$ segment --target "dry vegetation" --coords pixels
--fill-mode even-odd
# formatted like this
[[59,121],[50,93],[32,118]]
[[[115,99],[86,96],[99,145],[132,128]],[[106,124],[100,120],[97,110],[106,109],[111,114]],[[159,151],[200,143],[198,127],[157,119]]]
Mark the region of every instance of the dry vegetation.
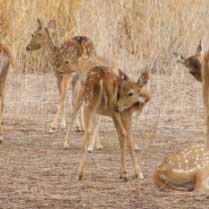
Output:
[[194,1],[196,0],[144,0],[140,1],[136,0],[123,0],[115,1],[109,0],[105,1],[101,0],[41,0],[34,1],[18,0],[0,0],[0,40],[8,44],[12,47],[16,65],[16,71],[30,71],[34,70],[44,72],[49,70],[48,64],[45,60],[40,58],[40,51],[32,55],[26,53],[24,47],[29,40],[31,32],[35,29],[37,16],[46,22],[52,18],[56,19],[57,23],[56,37],[55,38],[58,43],[68,39],[74,35],[83,34],[91,38],[95,43],[97,50],[100,54],[110,58],[114,58],[122,68],[132,72],[139,66],[142,67],[148,63],[158,54],[158,70],[167,71],[167,67],[171,66],[172,52],[179,50],[189,53],[200,39],[208,36],[208,14],[209,2],[206,0]]
[[[195,199],[195,193],[171,192],[163,192],[154,188],[150,178],[154,169],[164,157],[182,146],[186,146],[191,142],[203,142],[205,138],[203,130],[205,121],[201,93],[201,85],[192,78],[184,68],[176,64],[172,53],[176,51],[189,55],[194,51],[199,40],[203,38],[203,43],[206,44],[209,31],[209,0],[81,0],[0,0],[0,41],[10,46],[14,57],[14,72],[10,77],[4,119],[5,142],[2,146],[0,152],[0,208],[121,208],[166,209],[170,208],[189,209],[206,209],[209,201],[203,197]],[[157,62],[154,69],[155,73],[152,78],[153,98],[138,121],[136,121],[134,130],[137,142],[146,148],[144,158],[143,170],[145,174],[145,181],[130,180],[127,184],[118,179],[119,161],[119,148],[116,140],[111,140],[117,136],[109,119],[102,119],[101,138],[104,144],[104,150],[90,155],[84,182],[78,183],[76,179],[80,155],[81,135],[76,135],[70,151],[63,151],[62,147],[65,133],[59,132],[54,135],[48,134],[49,125],[55,113],[57,105],[57,93],[54,76],[49,72],[51,68],[48,62],[44,57],[43,50],[32,53],[26,53],[25,46],[30,41],[31,34],[36,27],[36,20],[38,16],[45,22],[53,18],[57,20],[57,30],[53,31],[55,42],[59,44],[75,35],[85,35],[93,40],[99,54],[114,60],[123,69],[131,75],[138,75],[138,72],[152,63],[152,59],[157,56]],[[47,72],[44,76],[41,72]],[[133,174],[131,170],[129,177]]]

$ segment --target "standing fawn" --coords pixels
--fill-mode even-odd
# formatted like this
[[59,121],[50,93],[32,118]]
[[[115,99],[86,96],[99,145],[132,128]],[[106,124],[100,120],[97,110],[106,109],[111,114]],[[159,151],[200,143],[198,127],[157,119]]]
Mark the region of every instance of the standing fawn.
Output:
[[5,93],[5,86],[8,78],[8,74],[10,66],[12,62],[12,57],[10,52],[9,49],[8,49],[0,43],[0,144],[3,140],[2,127],[2,115],[4,107],[4,103]]
[[[79,170],[79,180],[82,180],[84,172],[84,166],[87,159],[87,149],[91,140],[95,127],[95,122],[96,114],[108,116],[112,118],[114,124],[118,134],[119,141],[121,153],[121,161],[120,178],[127,180],[126,155],[126,145],[127,143],[135,170],[135,176],[142,179],[143,177],[142,173],[135,154],[135,145],[133,140],[133,136],[131,128],[132,122],[132,113],[137,111],[141,111],[144,104],[149,101],[151,93],[148,89],[149,77],[147,72],[141,75],[137,83],[129,80],[125,80],[115,74],[110,68],[102,66],[97,66],[90,70],[87,75],[86,81],[84,85],[82,97],[79,101],[76,106],[78,107],[84,103],[84,113],[85,131],[83,147],[83,152]],[[67,142],[68,144],[70,139],[70,135],[68,135]]]
[[163,162],[155,172],[153,179],[156,186],[160,188],[167,188],[179,190],[189,191],[194,190],[207,193],[209,194],[209,151],[205,145],[193,145],[189,147],[178,153],[166,158]]
[[[58,105],[58,110],[52,123],[50,127],[50,132],[54,132],[57,127],[58,120],[61,115],[62,121],[61,125],[64,129],[66,125],[65,116],[65,108],[66,104],[67,92],[74,71],[68,68],[64,70],[64,72],[60,71],[60,67],[62,64],[64,57],[67,56],[68,51],[68,47],[72,45],[74,46],[79,45],[76,49],[82,49],[78,52],[82,54],[80,55],[86,56],[86,54],[95,53],[94,44],[86,37],[82,36],[78,36],[73,38],[67,42],[63,43],[61,47],[56,47],[53,42],[51,38],[49,33],[49,29],[54,28],[56,24],[55,20],[50,20],[47,26],[45,28],[39,18],[38,21],[38,25],[37,29],[33,32],[32,37],[30,42],[25,49],[28,51],[33,51],[42,48],[46,49],[48,53],[49,60],[53,67],[54,72],[57,80],[57,85],[60,96],[59,107]],[[88,52],[86,49],[88,46]]]
[[[97,66],[103,66],[108,67],[107,69],[114,72],[118,75],[123,74],[120,70],[107,60],[103,58],[96,55],[96,53],[89,53],[91,49],[86,43],[86,47],[82,49],[79,45],[75,43],[71,43],[70,45],[66,44],[67,48],[66,53],[65,60],[59,68],[59,71],[65,73],[69,68],[72,72],[76,72],[78,74],[80,83],[78,92],[75,97],[75,101],[70,115],[70,120],[68,128],[64,145],[65,148],[68,148],[70,145],[70,140],[71,132],[73,128],[73,124],[75,120],[77,113],[82,105],[78,105],[82,99],[84,93],[84,88],[87,76],[89,71]],[[125,136],[126,132],[120,120],[121,120],[119,115],[115,112],[113,112],[114,115],[121,125],[120,124],[121,131]]]

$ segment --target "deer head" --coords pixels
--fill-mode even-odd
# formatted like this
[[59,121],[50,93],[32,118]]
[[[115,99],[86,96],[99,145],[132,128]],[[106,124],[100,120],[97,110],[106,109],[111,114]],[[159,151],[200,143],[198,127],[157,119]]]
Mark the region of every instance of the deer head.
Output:
[[189,69],[189,73],[193,75],[196,80],[201,81],[202,81],[201,74],[201,54],[202,50],[201,41],[200,41],[196,49],[196,51],[194,55],[187,58],[185,58],[182,54],[174,53],[174,54],[177,58],[177,62],[182,64],[187,68]]
[[43,24],[39,18],[37,20],[37,26],[36,30],[32,33],[32,37],[29,43],[26,48],[27,51],[31,51],[40,49],[42,47],[46,44],[49,39],[49,36],[46,31],[46,28],[49,29],[55,28],[56,26],[56,21],[54,20],[50,20],[47,25],[47,27],[42,26],[44,25]]
[[146,71],[139,76],[139,77],[137,82],[129,81],[131,80],[123,81],[121,84],[118,90],[118,95],[116,109],[119,112],[121,112],[130,108],[134,105],[144,104],[150,100],[150,92],[145,90],[144,92],[144,89],[148,86],[149,80],[149,73]]

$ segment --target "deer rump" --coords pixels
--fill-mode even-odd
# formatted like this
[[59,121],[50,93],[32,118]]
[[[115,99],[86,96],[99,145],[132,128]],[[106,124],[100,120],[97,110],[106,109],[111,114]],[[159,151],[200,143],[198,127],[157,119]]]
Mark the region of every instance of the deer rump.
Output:
[[90,70],[87,76],[85,84],[85,94],[84,101],[85,105],[95,102],[94,98],[97,94],[97,106],[98,106],[97,110],[97,114],[105,115],[107,116],[111,116],[111,112],[108,110],[111,104],[113,108],[117,98],[118,88],[120,84],[123,80],[118,76],[106,66],[97,66]]

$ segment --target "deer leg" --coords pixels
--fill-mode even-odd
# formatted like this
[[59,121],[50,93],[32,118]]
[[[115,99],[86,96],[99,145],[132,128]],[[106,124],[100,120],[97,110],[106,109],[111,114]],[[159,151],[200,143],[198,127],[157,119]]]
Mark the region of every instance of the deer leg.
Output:
[[[76,105],[73,103],[75,103],[75,99],[81,88],[83,88],[81,83],[79,79],[76,77],[77,78],[73,80],[72,85],[72,106]],[[83,104],[80,109],[80,114],[77,115],[76,120],[76,131],[81,132],[85,131],[84,130],[84,122],[82,121],[83,117],[82,118],[83,112]]]
[[96,140],[96,148],[99,150],[103,149],[103,148],[99,135],[99,127],[101,119],[98,115],[99,118],[97,119],[96,126],[96,131],[97,135],[95,136]]
[[98,130],[99,126],[100,118],[97,117],[99,116],[97,116],[94,122],[94,126],[95,128],[93,132],[93,136],[88,147],[88,152],[93,152],[93,150],[96,142],[96,147],[97,149],[101,149],[103,148],[101,142],[99,138]]
[[66,106],[67,96],[67,92],[69,88],[69,84],[70,84],[72,78],[72,74],[68,75],[70,74],[65,74],[67,75],[64,75],[62,84],[62,88],[61,103],[61,114],[60,112],[61,116],[61,128],[64,128],[62,129],[66,128]]
[[70,144],[72,132],[73,127],[74,123],[75,120],[78,112],[83,102],[84,90],[84,88],[80,88],[80,89],[77,95],[76,96],[74,104],[72,108],[72,112],[70,114],[70,119],[67,132],[65,139],[64,146],[66,148],[68,148]]
[[141,171],[141,169],[138,163],[135,151],[135,144],[133,138],[133,136],[131,128],[132,124],[132,119],[131,115],[126,115],[128,114],[124,115],[123,114],[122,121],[123,119],[123,123],[127,131],[127,142],[129,150],[129,152],[131,156],[132,161],[135,171],[135,175],[137,179],[138,177],[143,180],[143,175]]
[[196,178],[195,187],[195,191],[207,194],[209,195],[209,177],[208,170],[204,171],[201,171],[197,173]]
[[65,126],[65,107],[67,95],[67,92],[72,75],[73,74],[69,74],[67,75],[56,75],[57,81],[57,85],[60,96],[59,104],[58,106],[58,110],[56,114],[52,123],[51,122],[50,130],[51,134],[53,131],[54,133],[57,128],[58,121],[60,116],[62,116],[62,126]]
[[2,117],[4,105],[4,101],[3,96],[0,96],[0,143],[4,142],[3,141],[2,124]]
[[119,126],[118,122],[114,117],[113,120],[118,136],[120,148],[120,158],[121,156],[120,161],[120,178],[125,180],[125,181],[129,180],[127,178],[127,173],[126,156],[126,136],[124,136],[121,132],[121,130]]
[[78,179],[81,180],[83,179],[83,176],[85,163],[87,159],[87,155],[88,151],[87,151],[90,141],[92,137],[94,125],[94,122],[93,121],[95,116],[95,112],[91,111],[93,112],[91,112],[87,114],[86,113],[87,120],[85,133],[84,137],[84,141],[82,150],[83,150],[82,158],[80,164],[79,171],[79,175]]

